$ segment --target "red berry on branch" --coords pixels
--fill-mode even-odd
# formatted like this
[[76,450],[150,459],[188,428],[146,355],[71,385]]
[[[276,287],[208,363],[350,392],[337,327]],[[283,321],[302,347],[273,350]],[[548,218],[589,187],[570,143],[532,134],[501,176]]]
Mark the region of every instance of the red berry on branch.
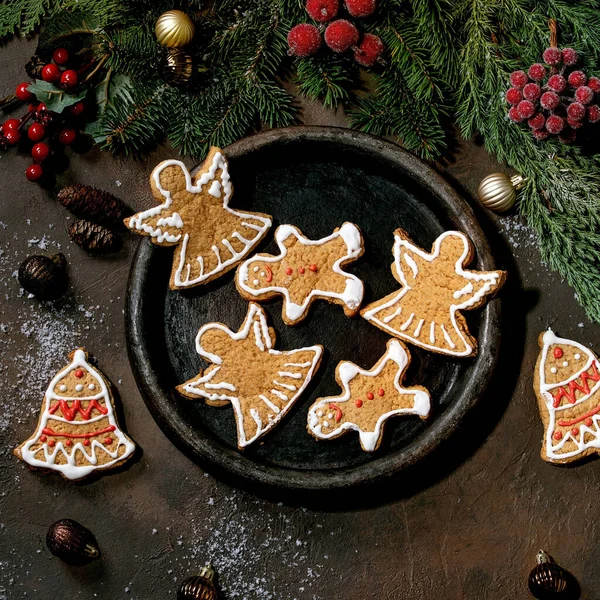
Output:
[[62,145],[68,146],[72,144],[75,140],[77,136],[77,132],[71,128],[65,128],[60,131],[58,135],[58,140]]
[[339,0],[307,0],[305,6],[306,10],[310,17],[319,22],[326,22],[335,17],[339,9]]
[[20,141],[21,135],[18,129],[9,129],[11,130],[5,131],[4,136],[7,142],[10,146],[14,146]]
[[58,48],[53,52],[52,59],[57,65],[64,65],[68,62],[69,58],[69,53],[67,49],[63,48]]
[[30,126],[27,132],[29,139],[34,142],[37,142],[41,140],[45,137],[46,133],[45,127],[42,124],[34,122]]
[[559,138],[562,143],[569,144],[576,140],[576,131],[570,128],[566,128],[561,134]]
[[570,73],[568,77],[568,82],[571,87],[576,88],[585,85],[587,81],[587,77],[583,71],[578,70]]
[[535,107],[532,102],[527,100],[522,100],[517,106],[518,112],[522,119],[527,119],[533,116],[535,112]]
[[510,120],[516,123],[520,123],[524,120],[519,113],[517,106],[512,106],[509,110],[508,115]]
[[368,16],[372,14],[376,9],[376,0],[345,0],[345,5],[347,10],[350,15],[356,18],[360,18]]
[[565,124],[564,119],[556,115],[551,115],[546,122],[546,128],[549,133],[554,134],[559,134],[563,129]]
[[548,110],[552,110],[556,108],[560,103],[560,97],[554,92],[545,92],[540,99],[540,103],[543,108]]
[[546,74],[546,70],[543,64],[537,63],[529,67],[528,74],[531,79],[535,81],[539,81],[543,80]]
[[27,168],[26,172],[26,176],[28,180],[33,182],[37,181],[42,177],[43,173],[43,167],[39,164],[32,164]]
[[513,105],[517,105],[523,98],[523,93],[520,89],[516,88],[510,88],[506,94],[506,99],[509,104]]
[[600,119],[600,106],[596,105],[591,105],[587,107],[587,117],[590,123],[595,123],[599,121]]
[[536,139],[541,140],[547,139],[549,135],[548,131],[544,129],[535,129],[531,132]]
[[583,104],[588,104],[592,102],[594,98],[594,92],[590,87],[586,86],[582,86],[576,89],[575,95],[576,99]]
[[19,84],[16,88],[15,95],[19,100],[26,101],[30,100],[34,95],[27,89],[30,84],[28,82],[24,82]]
[[18,130],[20,125],[20,121],[18,119],[12,118],[4,122],[3,126],[2,126],[4,133],[5,133],[10,130]]
[[545,117],[542,113],[538,113],[532,117],[528,120],[528,124],[530,128],[535,130],[538,129],[542,129],[544,126],[546,121]]
[[50,153],[50,147],[45,143],[41,142],[34,145],[32,149],[31,153],[33,160],[37,163],[42,162],[47,159]]
[[518,88],[522,88],[528,83],[528,79],[527,75],[524,71],[521,70],[511,73],[510,78],[510,82],[512,86]]
[[536,100],[540,97],[541,93],[541,89],[539,85],[535,83],[528,83],[523,89],[523,94],[524,98],[531,101]]
[[600,91],[600,78],[596,77],[590,77],[587,82],[588,87],[590,87],[595,93],[599,93]]
[[61,87],[68,90],[73,89],[77,85],[78,81],[78,76],[75,70],[67,70],[62,73],[60,80]]
[[61,72],[59,68],[56,64],[48,64],[43,67],[42,72],[42,79],[47,82],[54,83],[58,82],[61,76]]
[[37,107],[37,111],[43,111],[47,110],[47,105],[46,107],[45,103],[39,103]]
[[[380,37],[366,32],[358,46],[354,48],[354,58],[359,64],[365,67],[369,67],[373,65],[380,56],[384,49],[384,45]],[[520,91],[516,90],[520,96]]]
[[326,29],[324,35],[326,44],[335,52],[342,53],[358,43],[359,37],[359,32],[355,25],[349,21],[344,19],[338,19],[330,24]]
[[556,92],[562,92],[566,89],[567,85],[566,79],[560,75],[556,74],[551,76],[548,80],[547,84],[548,88]]
[[543,59],[546,64],[551,65],[556,65],[561,62],[562,58],[562,53],[558,48],[554,47],[548,47],[543,53]]
[[294,56],[305,57],[315,54],[318,50],[321,44],[321,36],[319,31],[316,26],[306,23],[294,26],[289,32],[287,38],[289,49],[289,54]]
[[571,128],[576,129],[582,127],[583,123],[581,120],[571,119],[573,118],[568,117],[567,119],[567,123]]
[[562,60],[565,65],[570,66],[575,64],[578,60],[578,54],[574,49],[570,48],[566,48],[562,50]]
[[70,114],[76,117],[81,115],[85,110],[85,105],[84,103],[80,101],[69,107],[69,110]]
[[584,118],[586,114],[586,109],[584,105],[579,102],[572,102],[567,109],[567,113],[568,117],[572,120],[580,120]]

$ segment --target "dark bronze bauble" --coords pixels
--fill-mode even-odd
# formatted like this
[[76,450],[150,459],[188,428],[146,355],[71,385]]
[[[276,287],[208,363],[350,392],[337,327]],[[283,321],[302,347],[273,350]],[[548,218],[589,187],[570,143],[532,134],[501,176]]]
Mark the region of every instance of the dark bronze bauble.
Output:
[[58,253],[51,257],[39,255],[33,255],[24,260],[21,264],[18,271],[18,280],[22,288],[33,295],[42,300],[53,300],[58,298],[63,295],[66,290],[68,285],[67,266],[66,259],[62,253]]
[[47,533],[46,542],[50,552],[68,564],[79,566],[84,565],[96,559],[101,555],[95,538],[91,532],[82,525],[75,521],[70,519],[62,519],[51,525]]
[[171,48],[164,52],[160,62],[159,69],[162,78],[170,85],[178,87],[185,87],[191,84],[194,77],[195,70],[195,61],[192,55],[185,50],[177,48]]
[[216,586],[215,579],[216,575],[214,569],[209,565],[204,567],[198,575],[190,577],[183,581],[180,586],[177,593],[177,600],[217,600],[218,596],[218,590]]
[[529,588],[533,596],[539,600],[558,600],[566,597],[569,591],[568,586],[569,580],[568,573],[558,565],[554,561],[545,551],[541,550],[536,556],[537,565],[531,572],[529,576]]

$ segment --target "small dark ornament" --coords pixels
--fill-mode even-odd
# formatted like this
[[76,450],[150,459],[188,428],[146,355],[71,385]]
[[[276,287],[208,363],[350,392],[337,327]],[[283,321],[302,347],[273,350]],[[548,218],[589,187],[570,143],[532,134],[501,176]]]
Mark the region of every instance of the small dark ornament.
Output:
[[25,70],[30,78],[35,79],[41,79],[42,75],[42,68],[46,65],[48,61],[43,60],[37,55],[33,55],[29,60],[25,66]]
[[199,575],[187,578],[181,584],[177,593],[177,600],[217,600],[218,596],[218,591],[215,580],[216,576],[215,572],[211,565],[203,567]]
[[552,558],[545,551],[540,550],[536,556],[537,565],[531,572],[529,576],[529,588],[532,594],[539,600],[557,600],[560,598],[566,598],[569,592],[568,587],[569,578],[568,574],[563,568],[556,564]]
[[29,257],[22,262],[18,271],[18,280],[22,288],[42,300],[53,300],[58,298],[63,295],[67,288],[68,284],[67,265],[65,257],[62,253],[58,253],[51,257],[40,255],[34,255]]
[[68,230],[70,239],[82,248],[92,253],[105,254],[116,252],[120,250],[122,246],[121,238],[102,225],[97,224],[84,220],[79,220],[72,224]]
[[170,48],[164,52],[160,62],[159,69],[162,78],[170,85],[177,87],[184,87],[190,85],[194,77],[195,69],[195,61],[191,54],[185,50],[177,48]]
[[44,108],[36,111],[34,115],[34,120],[46,127],[50,125],[53,120],[53,115],[48,109]]
[[109,227],[124,228],[123,219],[134,214],[123,201],[109,193],[92,187],[79,184],[74,184],[60,190],[57,197],[61,204],[78,217],[96,222]]
[[46,540],[47,545],[51,553],[68,564],[79,566],[84,565],[100,557],[100,551],[96,539],[90,531],[82,525],[75,521],[70,519],[62,519],[51,525],[47,533]]

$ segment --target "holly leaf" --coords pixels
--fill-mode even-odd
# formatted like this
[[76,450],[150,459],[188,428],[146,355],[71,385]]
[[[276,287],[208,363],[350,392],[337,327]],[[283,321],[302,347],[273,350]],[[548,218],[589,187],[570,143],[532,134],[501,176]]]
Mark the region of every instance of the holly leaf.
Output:
[[64,109],[75,104],[86,96],[87,91],[84,87],[78,93],[68,93],[52,84],[41,80],[29,85],[27,90],[34,94],[38,101],[43,102],[46,106],[48,110],[57,113],[62,113]]

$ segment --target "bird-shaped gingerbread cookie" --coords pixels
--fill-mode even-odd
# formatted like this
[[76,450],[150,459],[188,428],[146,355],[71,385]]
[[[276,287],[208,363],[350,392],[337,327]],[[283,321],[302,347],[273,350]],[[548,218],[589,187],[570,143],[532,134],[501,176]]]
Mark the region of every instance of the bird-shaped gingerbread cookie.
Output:
[[392,275],[402,286],[400,290],[368,305],[361,311],[361,315],[372,324],[394,336],[431,351],[458,357],[471,356],[477,354],[477,341],[470,335],[466,321],[460,311],[474,309],[482,305],[488,296],[496,292],[504,283],[506,276],[505,271],[476,271],[463,268],[472,261],[474,253],[472,244],[465,234],[457,231],[446,231],[435,240],[430,254],[414,244],[404,230],[398,229],[395,233],[393,253]]
[[283,418],[303,392],[319,366],[324,347],[318,345],[287,351],[274,350],[275,331],[268,326],[265,313],[259,305],[250,302],[245,320],[238,332],[233,332],[222,323],[209,323],[200,328],[196,341],[196,348],[202,358],[214,364],[176,389],[184,396],[191,399],[203,398],[210,406],[223,406],[231,402],[235,415],[239,448],[243,449],[273,428]]
[[177,160],[162,161],[153,171],[150,178],[153,195],[162,204],[136,214],[124,220],[125,225],[135,233],[150,236],[153,243],[162,246],[180,245],[175,254],[170,281],[171,289],[186,288],[206,283],[222,275],[243,260],[266,234],[272,223],[270,215],[229,208],[229,202],[233,193],[226,159],[220,148],[212,147],[198,173],[192,178],[184,164]]

